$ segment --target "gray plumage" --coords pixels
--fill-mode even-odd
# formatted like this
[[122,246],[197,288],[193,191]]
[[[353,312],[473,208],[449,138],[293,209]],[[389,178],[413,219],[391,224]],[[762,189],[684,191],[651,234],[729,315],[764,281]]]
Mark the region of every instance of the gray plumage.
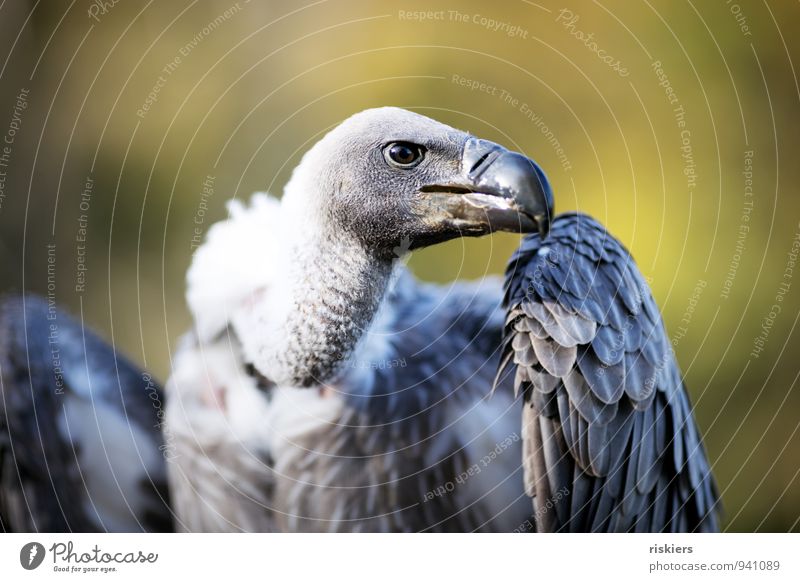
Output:
[[158,427],[164,422],[157,414],[163,397],[160,387],[86,328],[41,298],[31,296],[6,298],[0,305],[0,504],[0,524],[4,531],[78,532],[87,531],[171,531],[172,523],[168,502],[164,461],[160,449],[163,443]]
[[[654,300],[628,252],[594,220],[580,213],[558,216],[547,239],[532,235],[525,240],[508,267],[505,303],[508,310],[505,349],[514,355],[516,389],[524,393],[528,492],[535,495],[537,525],[541,531],[709,531],[717,530],[718,495],[692,416],[689,400]],[[515,354],[526,353],[528,341],[533,343],[539,361],[525,364]],[[548,333],[545,337],[531,335],[525,331],[540,326]],[[570,349],[569,358],[550,356]]]
[[[485,399],[497,369],[503,319],[499,308],[500,284],[491,280],[442,288],[416,283],[408,274],[399,272],[370,331],[371,341],[384,343],[378,358],[359,351],[346,361],[338,379],[321,390],[280,386],[246,375],[244,360],[240,360],[240,378],[225,388],[231,410],[226,414],[208,410],[208,398],[189,397],[206,375],[222,369],[208,350],[228,351],[238,340],[230,330],[205,350],[202,361],[179,360],[168,388],[183,403],[180,411],[172,400],[168,414],[176,448],[176,461],[169,464],[172,491],[224,491],[225,502],[212,508],[198,497],[215,500],[211,492],[197,497],[190,510],[176,506],[185,530],[253,531],[255,518],[263,521],[254,529],[288,531],[510,531],[530,517],[530,506],[522,493],[520,404],[508,393]],[[252,396],[262,398],[261,424],[235,434],[246,422],[233,421],[237,399]],[[232,509],[254,504],[241,489],[246,482],[262,482],[258,510],[244,519],[221,518]],[[233,479],[226,475],[226,466],[258,457],[262,466]],[[195,343],[183,346],[184,355],[202,349]],[[205,434],[218,434],[212,447],[201,439]],[[189,470],[177,471],[195,458],[203,461]],[[191,437],[190,423],[200,425]],[[225,445],[226,455],[213,449]]]
[[[524,156],[416,114],[392,107],[358,113],[329,133],[304,156],[279,200],[258,194],[249,207],[233,202],[230,219],[213,227],[189,268],[187,300],[196,324],[177,351],[166,390],[169,396],[163,440],[176,529],[187,531],[526,531],[532,514],[540,531],[714,529],[716,496],[677,367],[668,352],[659,314],[628,254],[591,219],[560,217],[546,243],[554,201],[541,168]],[[505,312],[501,307],[502,289],[494,280],[439,286],[420,284],[404,270],[401,259],[410,251],[461,236],[481,236],[499,230],[540,234],[525,239],[508,270]],[[13,389],[24,393],[24,384],[11,382]]]

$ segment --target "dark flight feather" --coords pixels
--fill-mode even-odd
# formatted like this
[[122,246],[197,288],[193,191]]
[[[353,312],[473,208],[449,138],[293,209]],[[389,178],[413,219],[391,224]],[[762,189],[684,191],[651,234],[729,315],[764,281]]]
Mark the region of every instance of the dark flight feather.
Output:
[[[581,213],[557,216],[547,240],[530,234],[512,259],[507,272],[505,306],[514,315],[513,325],[505,325],[505,366],[525,367],[531,343],[538,362],[516,376],[527,403],[525,441],[527,482],[546,486],[528,487],[528,494],[537,496],[533,507],[555,506],[558,510],[537,516],[537,531],[715,531],[718,527],[719,498],[692,416],[688,397],[656,304],[629,253],[599,223]],[[555,390],[557,406],[548,405],[542,395]],[[556,490],[569,492],[565,498],[555,496]],[[535,422],[534,414],[548,425]]]
[[93,333],[43,299],[31,296],[5,298],[0,305],[0,521],[4,531],[75,532],[112,531],[172,531],[172,516],[168,501],[158,407],[164,404],[160,387]]

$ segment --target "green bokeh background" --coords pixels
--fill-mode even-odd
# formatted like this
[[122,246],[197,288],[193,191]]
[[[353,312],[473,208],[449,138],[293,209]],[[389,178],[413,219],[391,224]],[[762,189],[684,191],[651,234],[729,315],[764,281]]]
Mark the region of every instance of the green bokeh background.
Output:
[[[793,63],[800,63],[800,5],[795,2],[727,1],[703,2],[407,2],[402,11],[444,11],[422,22],[404,16],[396,3],[324,0],[312,3],[205,1],[146,2],[123,0],[103,11],[87,0],[34,3],[16,0],[0,6],[0,140],[8,133],[20,89],[30,90],[13,141],[0,210],[0,290],[47,293],[47,243],[56,244],[55,298],[163,379],[168,375],[171,349],[190,324],[183,293],[193,231],[225,216],[224,201],[263,189],[278,194],[300,156],[321,133],[356,111],[385,104],[407,107],[522,151],[542,164],[552,180],[559,210],[579,209],[597,216],[630,248],[652,286],[685,373],[727,510],[726,529],[733,531],[800,531],[800,457],[797,323],[800,304],[800,269],[788,272],[790,249],[800,229],[798,142],[800,138],[800,92]],[[478,240],[460,240],[416,253],[409,264],[421,279],[441,282],[501,273],[519,237],[500,235]],[[86,177],[94,180],[88,214],[86,289],[76,292],[78,216]],[[696,179],[689,184],[674,107],[683,106]],[[579,30],[627,70],[621,76],[576,36]],[[774,303],[780,306],[758,358],[751,352]],[[166,76],[156,102],[141,116],[137,114],[161,74]],[[659,61],[679,102],[671,104],[652,63]],[[745,196],[745,156],[752,151],[752,197]],[[496,88],[495,94],[454,83],[454,75]],[[213,175],[214,193],[202,211],[202,184]],[[546,130],[525,115],[523,104],[537,115]],[[580,18],[566,27],[564,7]],[[178,56],[182,60],[169,75],[162,70]],[[776,300],[782,282],[790,284],[781,301]],[[504,24],[494,30],[482,17]]]

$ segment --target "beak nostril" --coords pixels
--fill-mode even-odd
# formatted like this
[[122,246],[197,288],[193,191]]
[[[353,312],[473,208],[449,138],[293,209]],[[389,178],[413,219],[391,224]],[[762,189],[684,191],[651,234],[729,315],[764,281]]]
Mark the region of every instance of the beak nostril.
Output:
[[500,151],[497,148],[486,152],[473,164],[468,173],[469,177],[474,178],[479,177],[492,162],[500,155]]
[[485,170],[505,149],[493,142],[470,137],[466,142],[462,154],[462,170],[469,179],[475,179],[481,175]]
[[479,166],[484,162],[491,152],[487,152],[481,156],[470,169],[468,173],[470,174],[474,173]]
[[466,205],[467,209],[459,207],[453,212],[457,215],[468,215],[476,208],[485,215],[474,219],[478,222],[489,220],[489,225],[495,230],[508,230],[514,232],[530,232],[537,228],[543,238],[547,235],[553,204],[552,192],[545,174],[533,160],[518,152],[511,151],[493,142],[470,137],[466,141],[462,152],[460,184],[434,187],[437,193],[465,193],[461,200],[450,200],[451,204]]

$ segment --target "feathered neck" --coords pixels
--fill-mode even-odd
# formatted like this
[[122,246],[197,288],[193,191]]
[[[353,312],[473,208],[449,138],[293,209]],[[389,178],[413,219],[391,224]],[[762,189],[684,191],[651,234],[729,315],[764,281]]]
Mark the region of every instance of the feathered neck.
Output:
[[314,216],[297,216],[290,211],[282,213],[282,247],[276,257],[280,265],[273,280],[267,289],[257,292],[248,309],[239,311],[232,322],[243,344],[245,355],[263,375],[278,384],[307,387],[332,381],[352,356],[359,341],[372,322],[386,293],[396,262],[395,257],[379,256],[323,221],[316,220]]

